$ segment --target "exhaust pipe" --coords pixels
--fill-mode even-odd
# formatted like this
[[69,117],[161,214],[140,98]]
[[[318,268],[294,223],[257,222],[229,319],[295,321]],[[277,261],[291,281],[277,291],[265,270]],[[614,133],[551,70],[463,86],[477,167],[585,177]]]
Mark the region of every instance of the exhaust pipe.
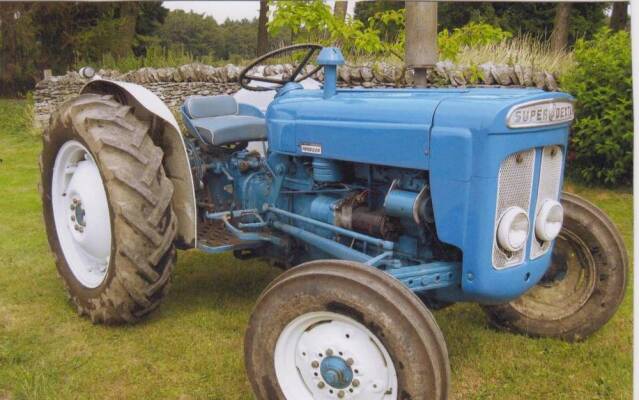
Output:
[[438,60],[437,29],[437,2],[430,2],[416,1],[412,0],[405,3],[406,25],[406,36],[405,59],[406,67],[414,69],[414,87],[427,87],[427,71],[433,68]]

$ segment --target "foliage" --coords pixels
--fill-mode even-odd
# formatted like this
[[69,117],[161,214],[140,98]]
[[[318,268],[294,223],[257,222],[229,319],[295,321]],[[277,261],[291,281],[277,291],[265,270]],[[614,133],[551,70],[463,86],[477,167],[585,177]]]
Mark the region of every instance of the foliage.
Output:
[[138,2],[111,3],[101,2],[44,2],[16,3],[0,3],[0,93],[13,95],[26,92],[33,87],[43,69],[52,69],[55,74],[63,74],[80,59],[98,61],[106,51],[117,57],[126,57],[135,50],[142,54],[147,43],[149,34],[163,19],[163,10],[159,2],[142,3]]
[[472,22],[460,28],[455,28],[451,33],[446,29],[442,31],[438,34],[438,43],[440,54],[440,58],[455,61],[462,48],[467,47],[475,47],[493,45],[504,41],[512,37],[512,33],[504,31],[500,28],[488,24]]
[[203,15],[192,12],[186,12],[182,10],[174,10],[169,13],[164,22],[159,28],[157,32],[157,37],[161,46],[168,49],[183,48],[184,50],[197,57],[206,55],[215,54],[215,47],[220,35],[219,26],[213,17]]
[[556,76],[561,77],[574,66],[574,61],[572,52],[552,50],[549,43],[537,40],[529,36],[517,36],[510,39],[497,43],[467,47],[463,47],[457,55],[455,59],[458,64],[465,65],[488,63],[529,66],[536,70],[546,71],[552,73]]
[[326,4],[322,0],[298,1],[278,1],[269,24],[269,31],[274,34],[278,34],[285,29],[290,30],[296,43],[313,42],[341,47],[344,52],[356,55],[361,54],[369,55],[391,53],[402,59],[402,53],[398,51],[400,42],[389,42],[382,40],[378,26],[386,26],[392,24],[404,24],[403,12],[391,10],[374,15],[365,23],[357,19],[346,17],[345,19],[337,18],[332,14],[330,6]]
[[632,88],[630,35],[625,30],[613,33],[607,29],[603,29],[591,40],[579,39],[575,46],[575,67],[564,76],[562,82],[562,88],[577,97],[577,111],[570,145],[569,172],[588,183],[619,184],[631,183],[633,160],[632,148],[633,142]]
[[26,13],[27,7],[22,4],[16,4],[12,7],[0,3],[0,95],[5,94],[14,95],[22,93],[32,86],[38,71],[34,58],[39,58],[40,49],[36,42],[36,36],[34,32],[34,23],[30,15]]
[[[440,30],[453,30],[471,23],[483,23],[492,25],[515,35],[524,34],[540,39],[548,39],[553,27],[556,3],[518,2],[438,2],[438,24]],[[571,14],[569,43],[573,44],[577,38],[584,37],[589,38],[600,28],[605,24],[606,18],[604,11],[608,5],[604,3],[574,3]],[[363,22],[378,13],[390,10],[398,10],[404,7],[404,1],[377,0],[357,2],[355,8],[355,18]],[[380,31],[380,36],[388,41],[393,41],[399,33],[400,28],[394,25],[382,26],[376,26]]]
[[[146,51],[145,56],[137,56],[130,54],[125,57],[115,57],[110,53],[104,54],[98,64],[101,68],[112,69],[125,72],[145,67],[163,68],[164,67],[177,67],[186,64],[197,62],[214,65],[217,61],[211,56],[205,56],[197,57],[185,50],[185,48],[180,46],[174,46],[168,49],[157,45],[152,45]],[[90,62],[79,62],[78,65],[90,65]]]

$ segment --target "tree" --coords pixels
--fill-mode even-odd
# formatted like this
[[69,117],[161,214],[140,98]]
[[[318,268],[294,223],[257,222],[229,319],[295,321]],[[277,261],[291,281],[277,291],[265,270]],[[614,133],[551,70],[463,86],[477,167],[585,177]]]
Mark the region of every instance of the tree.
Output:
[[38,50],[35,39],[35,31],[33,23],[27,11],[28,7],[22,3],[0,3],[0,94],[14,96],[29,89],[35,80],[37,73],[36,62],[38,55]]
[[164,22],[157,31],[157,35],[161,46],[170,49],[180,48],[196,57],[214,54],[218,56],[222,46],[220,42],[221,34],[218,24],[213,17],[181,10],[172,10],[166,17]]
[[[445,29],[452,30],[466,25],[471,22],[491,24],[514,34],[527,34],[543,40],[548,40],[553,29],[556,7],[554,3],[525,2],[441,2],[438,6],[438,26],[440,31]],[[607,3],[592,3],[573,3],[570,15],[568,42],[571,46],[579,37],[590,38],[605,24],[606,18],[604,11]],[[393,9],[395,10],[404,8],[404,1],[377,0],[357,2],[355,6],[355,18],[364,22],[377,13]],[[383,38],[394,39],[398,33],[398,27],[391,25],[387,27],[381,26],[376,26],[381,32]]]
[[560,51],[565,50],[568,46],[568,41],[570,18],[572,4],[568,2],[561,2],[556,4],[556,10],[553,29],[551,36],[551,48],[555,51]]
[[268,51],[268,30],[267,26],[268,22],[268,0],[260,0],[260,6],[258,22],[257,45],[257,56],[264,54]]
[[627,26],[628,6],[628,2],[615,2],[612,7],[612,11],[610,19],[610,26],[611,30],[615,31],[624,30]]

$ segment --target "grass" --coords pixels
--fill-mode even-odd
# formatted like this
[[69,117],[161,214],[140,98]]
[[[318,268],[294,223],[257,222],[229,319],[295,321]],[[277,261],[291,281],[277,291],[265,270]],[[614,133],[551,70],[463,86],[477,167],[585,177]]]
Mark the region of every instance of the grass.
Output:
[[[26,112],[24,101],[0,100],[0,289],[0,399],[230,399],[251,399],[252,395],[244,373],[242,347],[244,329],[258,294],[280,271],[259,262],[238,262],[228,256],[209,256],[194,251],[180,252],[172,290],[158,311],[144,321],[134,326],[110,327],[95,325],[76,315],[68,302],[48,248],[42,222],[40,201],[37,189],[40,140],[29,134],[22,115]],[[462,304],[434,313],[447,340],[452,370],[452,399],[630,399],[632,382],[632,294],[630,288],[622,307],[609,324],[583,343],[573,344],[548,339],[536,340],[490,329],[478,305]],[[568,189],[584,196],[603,208],[620,228],[630,252],[632,247],[632,194],[624,190],[613,191],[569,185]]]
[[530,66],[534,69],[552,73],[556,76],[563,76],[574,64],[573,53],[568,51],[555,51],[550,48],[550,44],[540,40],[536,40],[532,37],[524,35],[515,37],[496,44],[491,44],[462,48],[457,57],[457,63],[461,65],[476,65],[488,62],[499,64]]

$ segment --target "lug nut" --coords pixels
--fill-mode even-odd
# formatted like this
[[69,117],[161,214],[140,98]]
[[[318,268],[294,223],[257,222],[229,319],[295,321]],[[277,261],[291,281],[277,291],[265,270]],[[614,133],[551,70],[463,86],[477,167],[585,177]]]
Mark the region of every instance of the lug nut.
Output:
[[76,219],[74,215],[71,216],[71,221],[75,221]]
[[80,201],[76,198],[72,198],[74,199],[72,200],[74,204],[78,204],[79,202]]
[[317,367],[318,369],[319,365],[318,361],[313,361],[311,364],[312,368],[316,369]]
[[326,351],[326,355],[328,356],[332,356],[333,354],[333,350],[331,349],[327,349]]
[[348,366],[352,366],[354,364],[354,360],[352,358],[348,358],[346,361],[346,362]]
[[75,210],[76,209],[76,205],[75,204],[71,204],[70,207],[71,210]]
[[323,389],[325,387],[325,383],[323,381],[319,381],[321,382],[318,382],[317,386],[319,387],[317,388]]
[[340,398],[343,398],[345,394],[346,393],[342,390],[340,390],[337,395],[339,399]]
[[354,387],[358,387],[360,384],[359,380],[358,379],[354,379],[352,382],[352,386]]

